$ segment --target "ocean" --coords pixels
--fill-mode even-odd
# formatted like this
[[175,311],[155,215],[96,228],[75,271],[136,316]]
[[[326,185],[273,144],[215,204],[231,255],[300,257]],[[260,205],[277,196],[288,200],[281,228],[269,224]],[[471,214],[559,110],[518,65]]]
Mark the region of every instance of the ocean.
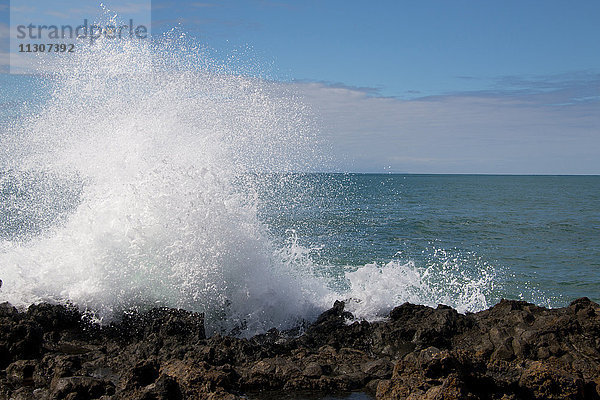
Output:
[[[494,304],[503,298],[523,300],[550,307],[560,307],[579,297],[585,296],[600,302],[600,176],[419,175],[415,174],[297,174],[288,192],[264,190],[258,214],[270,233],[271,240],[282,248],[301,249],[297,262],[309,264],[313,274],[320,277],[344,300],[348,293],[361,294],[365,302],[370,300],[383,310],[410,301],[432,305],[449,304],[463,311],[477,311]],[[80,202],[81,185],[61,186],[46,181],[4,173],[1,177],[0,236],[5,244],[28,243],[64,221]],[[293,190],[299,190],[301,195],[296,197]]]
[[92,48],[80,48],[50,75],[1,76],[0,116],[0,299],[22,307],[42,301],[73,303],[103,324],[118,318],[124,311],[165,305],[206,313],[207,332],[250,336],[275,327],[283,329],[311,321],[340,298],[357,319],[382,319],[394,307],[407,301],[427,305],[447,304],[463,312],[478,312],[503,298],[520,299],[551,307],[563,306],[582,295],[600,301],[600,176],[512,176],[321,173],[335,163],[322,140],[314,111],[285,85],[236,72],[216,62],[206,62],[206,54],[176,37],[162,44],[99,42]]
[[[564,306],[574,299],[586,296],[597,302],[600,298],[600,176],[433,175],[404,174],[322,174],[303,177],[314,192],[300,204],[295,204],[281,212],[281,205],[264,209],[265,220],[280,235],[292,227],[302,245],[313,249],[314,259],[325,268],[336,270],[333,275],[373,263],[383,266],[392,261],[428,273],[429,283],[448,293],[434,293],[440,300],[447,296],[449,303],[461,307],[459,299],[463,286],[452,286],[456,279],[462,284],[480,282],[486,305],[491,306],[503,298],[523,300],[550,307]],[[473,304],[475,309],[484,305]]]

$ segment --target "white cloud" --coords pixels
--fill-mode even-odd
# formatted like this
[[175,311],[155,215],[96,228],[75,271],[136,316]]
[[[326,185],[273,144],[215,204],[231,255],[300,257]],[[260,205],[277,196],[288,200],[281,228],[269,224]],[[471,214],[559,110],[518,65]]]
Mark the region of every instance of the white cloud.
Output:
[[299,83],[295,85],[322,120],[322,133],[331,143],[339,159],[338,164],[341,170],[452,173],[600,173],[600,102],[565,106],[552,106],[545,102],[548,93],[538,96],[522,96],[507,93],[485,94],[477,93],[453,95],[407,100],[369,96],[364,90],[340,87],[332,87],[319,83]]

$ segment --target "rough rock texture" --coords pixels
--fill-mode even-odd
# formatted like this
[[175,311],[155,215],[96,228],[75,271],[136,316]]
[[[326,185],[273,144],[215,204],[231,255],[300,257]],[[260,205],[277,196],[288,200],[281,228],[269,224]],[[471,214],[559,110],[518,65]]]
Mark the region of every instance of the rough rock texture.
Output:
[[120,324],[102,327],[90,323],[74,308],[44,304],[36,305],[21,313],[7,303],[0,304],[0,399],[239,399],[245,393],[267,390],[324,392],[359,390],[368,391],[380,399],[600,399],[600,306],[583,297],[565,308],[548,310],[525,302],[503,301],[490,309],[474,314],[463,315],[446,306],[430,307],[407,304],[396,307],[385,322],[353,322],[343,303],[337,302],[300,336],[274,330],[248,340],[224,336],[205,338],[202,315],[179,310],[155,309],[143,314],[126,314]]

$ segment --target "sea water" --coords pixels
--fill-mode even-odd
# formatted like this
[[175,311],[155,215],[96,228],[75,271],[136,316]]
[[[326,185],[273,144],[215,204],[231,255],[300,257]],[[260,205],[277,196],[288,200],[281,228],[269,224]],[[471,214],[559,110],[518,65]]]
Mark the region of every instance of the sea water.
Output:
[[[303,176],[314,192],[301,204],[274,207],[266,201],[263,214],[270,227],[283,236],[284,230],[292,225],[299,242],[311,250],[312,259],[332,276],[344,276],[346,280],[335,280],[342,292],[364,290],[360,295],[381,301],[388,295],[390,304],[405,300],[433,305],[437,303],[449,304],[463,311],[474,311],[494,304],[502,298],[520,299],[551,307],[564,306],[577,297],[587,296],[600,302],[600,176],[429,175],[409,174],[317,174]],[[287,208],[281,213],[279,207]]]
[[273,327],[286,328],[311,320],[341,298],[358,319],[378,320],[404,301],[430,305],[447,304],[462,312],[483,310],[505,296],[555,308],[583,295],[600,301],[600,177],[567,176],[391,175],[318,173],[336,163],[327,156],[327,144],[320,139],[314,111],[286,85],[231,69],[228,65],[211,60],[205,49],[175,35],[153,43],[99,41],[92,47],[82,47],[51,71],[32,76],[2,76],[0,116],[0,299],[22,307],[41,301],[72,303],[104,323],[119,317],[124,310],[168,306],[206,313],[208,333],[238,333],[246,337]]

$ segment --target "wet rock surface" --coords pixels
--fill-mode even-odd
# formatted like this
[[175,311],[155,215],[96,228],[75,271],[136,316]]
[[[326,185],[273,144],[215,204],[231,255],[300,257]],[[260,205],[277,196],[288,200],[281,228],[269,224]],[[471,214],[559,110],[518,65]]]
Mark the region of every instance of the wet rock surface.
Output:
[[379,399],[600,399],[600,306],[583,297],[562,309],[547,309],[523,302],[504,300],[486,311],[463,315],[446,306],[430,307],[407,304],[396,307],[384,322],[354,322],[341,301],[324,313],[300,336],[275,330],[247,339],[216,335],[205,338],[202,314],[163,308],[125,315],[119,324],[102,327],[93,324],[72,307],[45,304],[35,305],[23,313],[6,303],[0,305],[0,399],[239,399],[260,391],[307,391],[315,394],[357,390],[370,392]]

